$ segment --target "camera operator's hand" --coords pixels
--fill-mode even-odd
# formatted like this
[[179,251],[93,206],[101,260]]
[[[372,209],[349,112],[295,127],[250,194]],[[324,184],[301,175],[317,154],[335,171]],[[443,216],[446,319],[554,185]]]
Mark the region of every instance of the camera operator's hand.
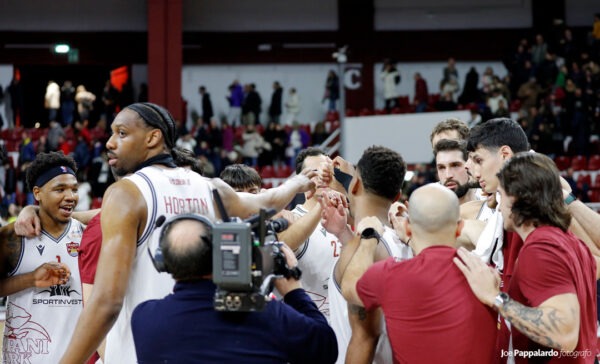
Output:
[[[280,278],[276,279],[274,284],[275,286],[282,296],[284,296],[293,290],[297,289],[302,288],[301,281],[294,278]],[[292,250],[288,246],[283,243],[280,248],[284,255],[286,259],[287,264],[290,269],[296,267],[298,263],[297,259]]]

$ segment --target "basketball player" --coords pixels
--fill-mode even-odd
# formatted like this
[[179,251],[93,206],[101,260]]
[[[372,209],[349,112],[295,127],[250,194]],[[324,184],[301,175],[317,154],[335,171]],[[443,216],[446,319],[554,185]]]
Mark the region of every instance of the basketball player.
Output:
[[4,331],[3,350],[4,363],[56,363],[64,353],[82,308],[82,296],[78,265],[78,250],[84,226],[71,216],[78,201],[78,184],[75,176],[76,168],[74,160],[57,152],[38,154],[26,172],[26,182],[40,206],[39,215],[41,222],[41,235],[36,238],[24,238],[14,235],[11,224],[2,229],[1,238],[5,277],[0,284],[2,295],[8,295],[6,319]]
[[[345,300],[345,285],[355,285],[360,276],[346,277],[345,270],[363,238],[372,238],[368,234],[360,238],[351,232],[347,226],[343,208],[338,204],[329,204],[325,198],[323,225],[341,239],[342,247],[341,254],[333,270],[329,285],[328,297],[330,301],[330,309],[331,323],[337,337],[339,354],[337,363],[352,362],[363,362],[390,363],[393,357],[386,334],[379,336],[383,328],[380,324],[380,313],[376,311],[366,312],[364,308]],[[412,258],[412,250],[405,244],[400,241],[388,221],[388,211],[393,202],[398,199],[406,170],[406,164],[399,154],[385,147],[374,146],[365,150],[355,168],[339,157],[333,161],[347,177],[343,184],[348,194],[351,215],[357,222],[368,216],[376,216],[385,227],[373,260],[378,261],[392,256],[402,259]],[[341,173],[336,172],[336,178],[340,180]]]
[[141,302],[149,299],[165,297],[172,290],[174,282],[168,274],[156,272],[146,250],[155,248],[158,238],[155,228],[157,219],[161,216],[168,218],[181,213],[199,213],[213,220],[217,218],[211,190],[218,189],[227,210],[232,216],[249,216],[262,207],[283,208],[298,193],[314,187],[310,179],[316,172],[308,171],[289,180],[282,185],[263,194],[238,194],[220,179],[207,179],[189,170],[174,166],[172,152],[176,138],[175,122],[167,110],[157,105],[149,103],[137,103],[128,106],[118,114],[111,126],[113,133],[107,144],[109,164],[117,174],[125,177],[108,188],[104,196],[101,223],[103,239],[93,292],[80,318],[68,349],[61,363],[81,363],[89,357],[107,334],[105,363],[133,363],[137,362],[130,324],[131,312]]
[[[328,288],[331,271],[341,251],[341,244],[336,236],[330,233],[321,225],[320,220],[322,210],[318,198],[325,194],[338,193],[330,190],[325,186],[325,188],[318,188],[316,193],[309,192],[305,194],[306,200],[304,204],[297,205],[291,212],[299,218],[295,224],[302,223],[306,221],[310,222],[304,231],[311,231],[310,235],[304,240],[298,242],[292,241],[290,247],[294,250],[299,266],[303,273],[302,281],[306,292],[329,321],[329,311]],[[300,173],[304,168],[317,169],[323,164],[331,161],[320,148],[311,147],[301,151],[296,159],[296,172]]]

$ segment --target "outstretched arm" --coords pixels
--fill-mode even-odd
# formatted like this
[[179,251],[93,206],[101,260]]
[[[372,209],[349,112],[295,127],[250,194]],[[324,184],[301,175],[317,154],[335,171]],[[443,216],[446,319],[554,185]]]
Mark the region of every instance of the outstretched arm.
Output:
[[268,190],[264,193],[257,194],[241,193],[235,192],[231,187],[221,180],[216,178],[211,181],[220,194],[229,215],[244,218],[248,217],[259,212],[260,208],[273,208],[278,211],[284,208],[294,198],[296,194],[308,191],[316,187],[310,179],[316,176],[316,171],[306,169],[300,174],[288,179],[283,185]]
[[316,228],[320,220],[321,214],[321,208],[319,204],[317,204],[306,214],[298,219],[285,230],[279,233],[278,234],[278,240],[284,242],[294,251],[300,247],[310,236]]
[[133,183],[127,180],[122,180],[109,187],[104,198],[104,211],[101,216],[101,221],[103,240],[93,291],[79,319],[67,350],[63,356],[61,363],[81,363],[88,359],[98,347],[116,320],[121,309],[128,283],[132,265],[136,252],[136,244],[139,234],[144,229],[147,215],[147,207],[145,201]]

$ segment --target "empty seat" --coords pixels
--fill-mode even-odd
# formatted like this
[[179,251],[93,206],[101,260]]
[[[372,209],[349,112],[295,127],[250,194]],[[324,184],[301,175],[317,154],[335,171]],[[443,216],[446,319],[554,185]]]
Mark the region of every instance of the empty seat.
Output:
[[362,110],[361,108],[359,115],[362,116],[369,116],[373,114],[372,110],[371,110],[367,108],[363,108]]
[[571,166],[575,172],[576,171],[585,170],[587,167],[587,159],[586,157],[581,155],[577,155],[572,158],[571,162]]
[[281,166],[275,170],[275,177],[278,178],[286,178],[290,177],[293,172],[291,168],[292,167],[286,166],[288,165],[285,165]]
[[260,172],[260,175],[262,179],[272,178],[275,176],[275,172],[273,166],[269,165],[263,166]]
[[565,170],[570,166],[571,162],[571,158],[567,156],[558,156],[554,158],[554,161],[557,167],[560,171],[564,171]]
[[595,171],[596,170],[600,170],[600,155],[591,155],[588,162],[587,170]]

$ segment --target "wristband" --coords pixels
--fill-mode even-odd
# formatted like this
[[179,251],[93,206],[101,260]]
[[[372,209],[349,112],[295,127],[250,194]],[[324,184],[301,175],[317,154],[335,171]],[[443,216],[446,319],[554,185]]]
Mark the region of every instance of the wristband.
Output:
[[569,193],[569,195],[565,198],[564,203],[567,205],[571,204],[573,202],[577,199],[575,195],[572,194],[574,193]]

